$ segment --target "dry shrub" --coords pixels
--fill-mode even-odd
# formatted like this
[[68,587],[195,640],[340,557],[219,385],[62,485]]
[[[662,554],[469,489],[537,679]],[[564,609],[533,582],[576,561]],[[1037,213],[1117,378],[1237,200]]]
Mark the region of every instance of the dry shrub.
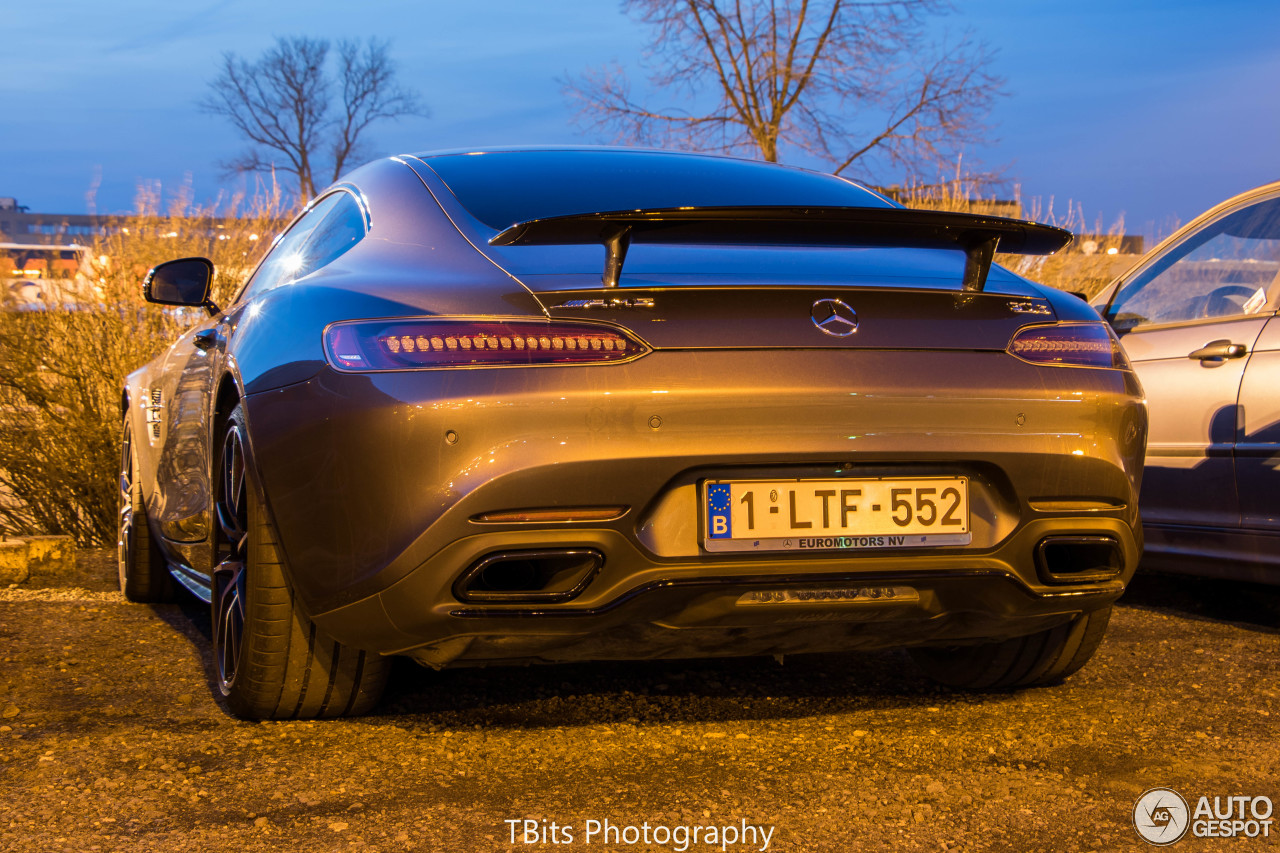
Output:
[[1029,207],[1027,218],[1063,228],[1082,236],[1065,250],[1049,256],[1013,256],[1004,258],[1001,262],[1020,274],[1042,283],[1091,298],[1102,290],[1136,259],[1133,255],[1119,255],[1124,234],[1124,221],[1122,216],[1106,229],[1099,218],[1089,227],[1080,205],[1068,202],[1065,216],[1056,215],[1052,197],[1046,206],[1037,198]]
[[115,542],[121,424],[121,392],[123,377],[159,353],[197,317],[190,309],[172,310],[143,302],[140,284],[148,269],[161,261],[201,255],[214,261],[218,272],[212,299],[224,305],[250,270],[284,216],[278,192],[261,191],[251,199],[237,197],[202,207],[193,203],[187,187],[161,211],[159,187],[148,186],[139,191],[135,214],[113,221],[108,233],[96,238],[75,279],[47,288],[42,302],[22,305],[11,302],[0,309],[0,534],[72,534],[81,545],[103,545]]
[[1075,241],[1066,249],[1050,256],[1012,255],[997,254],[996,262],[1030,279],[1063,290],[1091,297],[1100,291],[1134,260],[1134,256],[1118,256],[1124,234],[1123,217],[1105,230],[1100,219],[1089,227],[1081,206],[1068,201],[1064,214],[1057,211],[1052,196],[1046,205],[1038,197],[1025,206],[1016,187],[1013,200],[1001,200],[984,191],[984,185],[959,177],[928,186],[912,186],[895,193],[902,203],[914,208],[955,211],[1023,218],[1059,227],[1089,237]]

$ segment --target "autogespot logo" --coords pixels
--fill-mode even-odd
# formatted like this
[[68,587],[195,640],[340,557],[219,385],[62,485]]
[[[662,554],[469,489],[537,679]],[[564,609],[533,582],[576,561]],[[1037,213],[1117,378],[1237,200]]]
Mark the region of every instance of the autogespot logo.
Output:
[[1145,792],[1135,804],[1133,812],[1133,825],[1142,838],[1153,845],[1164,846],[1179,841],[1186,833],[1189,826],[1189,809],[1186,800],[1176,791],[1166,788],[1154,788]]
[[858,325],[857,314],[845,303],[837,299],[827,298],[814,302],[811,309],[811,319],[818,329],[831,336],[844,337],[852,334],[857,331]]

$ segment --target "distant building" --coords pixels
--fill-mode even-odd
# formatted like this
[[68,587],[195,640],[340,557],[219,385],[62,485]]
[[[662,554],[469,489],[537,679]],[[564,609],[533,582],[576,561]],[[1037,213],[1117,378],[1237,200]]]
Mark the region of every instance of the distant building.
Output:
[[87,249],[95,237],[117,227],[116,217],[100,217],[76,214],[31,213],[28,206],[20,205],[14,197],[0,197],[0,301],[16,299],[20,302],[28,302],[47,296],[56,296],[73,285],[85,262]]
[[936,187],[902,186],[894,185],[889,187],[877,186],[872,188],[891,199],[909,207],[940,210],[951,210],[1017,218],[1023,218],[1022,207],[1018,200],[970,198],[961,190],[949,186]]
[[117,227],[119,217],[107,216],[103,217],[81,214],[31,213],[28,206],[20,205],[14,197],[0,197],[0,243],[22,246],[42,246],[90,243],[94,237],[103,235]]
[[1143,235],[1117,234],[1077,234],[1070,250],[1088,255],[1096,254],[1125,255],[1142,255],[1145,251],[1145,239]]

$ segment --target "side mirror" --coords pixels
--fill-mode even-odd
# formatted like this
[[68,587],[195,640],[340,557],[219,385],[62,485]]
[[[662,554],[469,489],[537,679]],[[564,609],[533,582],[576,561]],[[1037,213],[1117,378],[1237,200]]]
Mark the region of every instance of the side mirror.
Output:
[[143,284],[143,295],[147,301],[158,304],[197,307],[203,307],[212,315],[218,314],[218,308],[208,300],[214,272],[214,264],[206,258],[195,257],[175,260],[159,264],[148,272]]

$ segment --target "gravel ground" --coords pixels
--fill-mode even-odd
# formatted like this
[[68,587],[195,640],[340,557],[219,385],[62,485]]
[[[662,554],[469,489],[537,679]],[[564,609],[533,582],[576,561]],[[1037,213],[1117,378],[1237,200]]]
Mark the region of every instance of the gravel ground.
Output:
[[[902,653],[794,657],[780,667],[772,660],[654,662],[434,672],[398,667],[390,694],[374,716],[333,722],[251,723],[236,721],[211,696],[208,616],[202,605],[129,605],[116,593],[110,553],[83,554],[75,588],[0,590],[0,851],[312,851],[681,850],[680,827],[700,828],[689,852],[766,850],[787,851],[1099,851],[1148,849],[1130,823],[1135,800],[1150,787],[1172,787],[1188,798],[1260,794],[1280,802],[1280,591],[1250,586],[1141,575],[1115,615],[1101,651],[1085,669],[1055,688],[973,695],[937,688],[917,673]],[[1270,840],[1183,838],[1176,850],[1274,849],[1279,828]],[[607,822],[619,830],[605,842],[586,832]],[[705,827],[734,828],[709,844]],[[642,836],[628,845],[627,826]]]

